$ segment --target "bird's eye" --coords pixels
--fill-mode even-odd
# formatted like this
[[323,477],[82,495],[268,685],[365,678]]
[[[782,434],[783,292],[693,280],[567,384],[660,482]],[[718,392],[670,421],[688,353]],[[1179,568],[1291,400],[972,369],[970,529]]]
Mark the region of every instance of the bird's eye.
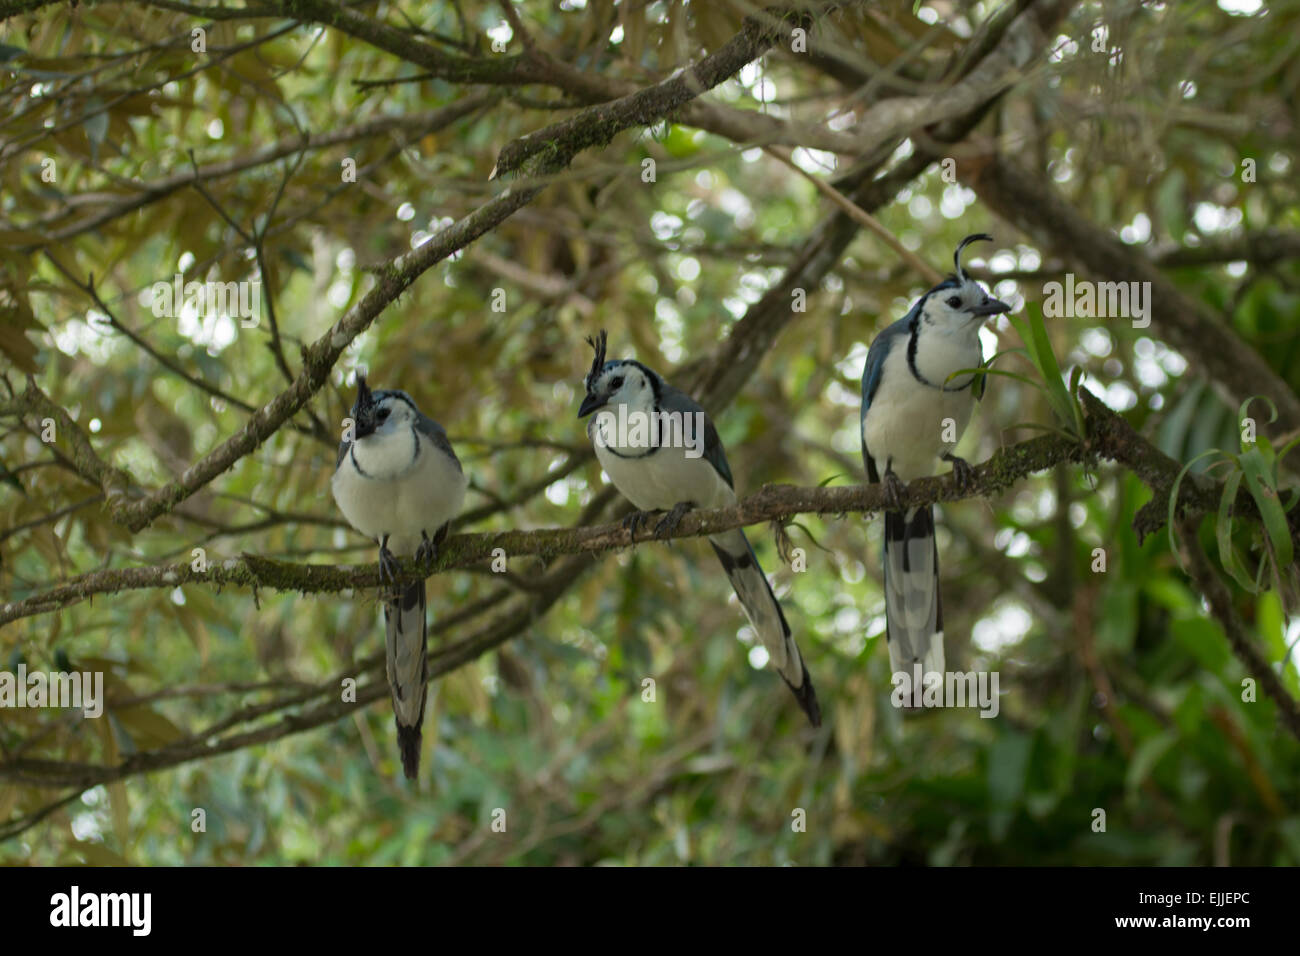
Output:
[[380,421],[384,421],[390,414],[390,409],[384,408],[379,411],[376,418]]
[[621,388],[624,382],[624,378],[622,376],[613,378],[610,383],[611,388],[616,390]]
[[948,298],[946,302],[948,306],[955,309],[961,306],[961,299],[955,295]]

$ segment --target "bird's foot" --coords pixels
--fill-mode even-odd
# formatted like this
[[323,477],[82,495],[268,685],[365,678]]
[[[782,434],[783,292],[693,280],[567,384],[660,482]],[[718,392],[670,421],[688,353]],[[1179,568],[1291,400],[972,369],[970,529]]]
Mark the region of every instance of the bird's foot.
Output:
[[883,477],[884,492],[888,504],[891,510],[898,511],[903,510],[903,502],[906,496],[906,484],[891,470],[887,470]]
[[385,535],[380,542],[379,559],[379,571],[381,584],[390,586],[395,585],[400,569],[396,558],[387,546],[389,536]]
[[656,525],[655,534],[657,538],[662,539],[676,531],[684,514],[693,507],[692,502],[684,501],[674,506]]
[[431,564],[437,559],[440,536],[436,533],[434,539],[430,539],[423,529],[421,532],[421,543],[418,547],[415,556],[418,563],[426,565]]
[[622,523],[623,527],[628,531],[630,536],[634,537],[642,525],[649,520],[653,513],[648,511],[634,511],[623,518]]
[[946,454],[942,459],[951,463],[953,467],[952,472],[957,487],[964,492],[968,491],[974,482],[974,469],[967,461],[954,455]]

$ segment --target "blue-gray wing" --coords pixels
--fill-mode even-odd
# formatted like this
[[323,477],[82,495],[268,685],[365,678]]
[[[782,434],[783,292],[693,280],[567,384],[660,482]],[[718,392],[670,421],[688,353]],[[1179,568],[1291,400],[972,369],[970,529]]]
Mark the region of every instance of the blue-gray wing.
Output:
[[458,471],[463,471],[461,464],[454,451],[445,430],[439,423],[417,411],[416,416],[416,429],[431,440],[436,447],[447,455],[455,464]]
[[892,324],[878,334],[869,348],[864,368],[862,383],[862,399],[860,419],[864,418],[881,380],[886,358],[895,346],[903,346],[909,336],[910,318],[904,318]]
[[684,415],[698,413],[703,416],[704,428],[704,456],[728,485],[734,488],[734,480],[721,442],[715,427],[701,406],[685,393],[665,383],[661,386],[659,407],[663,411],[680,413]]
[[[909,315],[882,330],[873,341],[868,351],[862,379],[862,398],[860,412],[860,429],[882,378],[886,359],[894,347],[906,347],[906,341],[910,334],[911,313]],[[863,461],[870,481],[874,483],[879,481],[879,476],[873,459],[863,440],[862,445]]]

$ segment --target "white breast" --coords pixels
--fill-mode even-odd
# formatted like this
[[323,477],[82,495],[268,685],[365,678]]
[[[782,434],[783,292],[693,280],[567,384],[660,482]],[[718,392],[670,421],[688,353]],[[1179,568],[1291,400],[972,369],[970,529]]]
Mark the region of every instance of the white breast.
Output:
[[[688,458],[683,447],[664,447],[643,458],[628,459],[620,457],[611,449],[602,447],[596,443],[596,453],[602,467],[620,492],[640,510],[669,510],[682,501],[692,501],[700,508],[722,507],[735,502],[735,494],[705,457]],[[640,453],[646,449],[628,449],[626,453]]]
[[415,444],[410,429],[387,435],[371,435],[352,445],[355,461],[367,477],[363,477],[346,457],[332,478],[333,496],[344,516],[353,527],[376,540],[389,535],[389,547],[396,555],[411,556],[420,544],[422,531],[430,537],[461,510],[468,481],[454,463],[425,436],[418,433],[419,455],[414,456]]
[[982,351],[978,337],[978,325],[973,325],[969,333],[955,333],[923,332],[917,349],[916,362],[918,371],[928,382],[951,389],[957,389],[968,384],[973,376],[968,375],[955,376],[950,383],[947,378],[962,370],[977,367],[982,360]]
[[[863,439],[881,474],[890,466],[902,481],[934,474],[941,462],[942,455],[951,452],[967,426],[975,401],[969,387],[958,391],[946,391],[918,382],[907,365],[906,343],[900,342],[887,355],[878,387],[862,423]],[[932,352],[924,342],[919,352],[926,363],[918,362],[918,368],[928,381],[939,385],[956,370],[977,366],[981,358],[977,345],[973,357],[969,350],[951,348],[947,342],[938,342]],[[948,384],[949,388],[965,383],[963,378]]]

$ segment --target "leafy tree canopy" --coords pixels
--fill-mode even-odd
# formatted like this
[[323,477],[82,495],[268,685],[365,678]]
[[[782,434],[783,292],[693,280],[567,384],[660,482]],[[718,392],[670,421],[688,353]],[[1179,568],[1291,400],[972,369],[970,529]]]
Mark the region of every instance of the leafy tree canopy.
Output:
[[[1300,3],[820,1],[760,8],[745,0],[452,0],[448,3],[257,0],[226,4],[0,0],[0,669],[103,673],[104,716],[43,707],[0,710],[0,859],[13,863],[1300,864],[1300,733],[1291,440],[1300,432],[1300,204],[1295,183]],[[980,468],[966,492],[945,476],[912,485],[913,503],[937,501],[949,667],[1000,675],[997,716],[962,707],[908,715],[893,705],[884,634],[878,489],[865,487],[858,437],[859,383],[869,342],[928,289],[963,235],[996,237],[966,251],[972,272],[1018,309],[985,332],[994,373],[959,451]],[[402,388],[446,427],[472,481],[465,509],[430,576],[432,683],[420,783],[401,780],[384,675],[374,547],[342,521],[327,490],[359,370],[375,385]],[[576,412],[591,354],[583,339],[604,328],[612,357],[635,357],[699,399],[718,424],[743,505],[685,518],[672,541],[630,543]],[[826,720],[814,731],[770,669],[700,533],[746,524],[814,675]]]

